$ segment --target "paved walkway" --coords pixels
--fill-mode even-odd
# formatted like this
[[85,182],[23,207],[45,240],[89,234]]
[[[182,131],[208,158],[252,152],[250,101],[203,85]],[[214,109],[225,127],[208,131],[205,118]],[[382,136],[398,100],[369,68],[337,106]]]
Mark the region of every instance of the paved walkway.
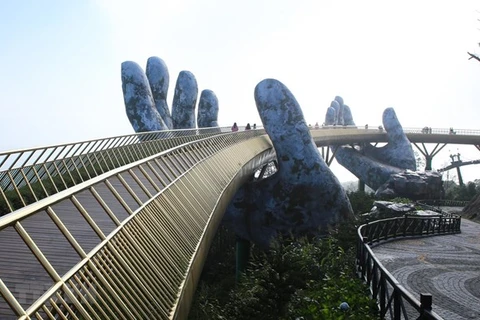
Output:
[[394,241],[381,244],[372,249],[381,262],[404,287],[408,290],[419,300],[421,293],[430,293],[433,297],[433,310],[446,320],[480,319],[480,224],[462,218],[461,227],[462,234],[452,235],[444,235]]

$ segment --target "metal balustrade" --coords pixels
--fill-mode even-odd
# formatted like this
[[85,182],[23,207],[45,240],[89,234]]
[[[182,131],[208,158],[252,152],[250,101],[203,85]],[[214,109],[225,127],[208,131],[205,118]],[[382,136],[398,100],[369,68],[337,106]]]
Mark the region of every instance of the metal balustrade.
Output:
[[407,133],[412,133],[431,134],[454,135],[472,135],[476,136],[480,135],[480,130],[476,129],[458,129],[450,128],[452,129],[440,128],[428,128],[431,129],[427,132],[424,128],[403,128],[404,132]]
[[[217,128],[193,129],[153,132],[129,135],[44,147],[10,151],[0,153],[0,216],[61,191],[111,170],[187,142],[231,131],[229,127]],[[379,129],[365,129],[349,126],[329,126],[319,129],[311,129],[312,135],[318,147],[322,147],[322,154],[329,165],[333,160],[335,150],[330,156],[330,149],[325,149],[328,145],[339,144],[378,142],[386,142],[386,138]],[[423,129],[406,128],[405,131],[412,142],[439,142],[434,136],[445,136],[450,129],[432,129],[432,134],[419,134]],[[471,144],[480,145],[480,131],[460,129],[456,131],[460,136],[445,142]],[[253,130],[259,133],[265,133],[263,129]]]
[[422,200],[418,202],[421,204],[433,206],[438,208],[442,206],[449,207],[465,207],[468,203],[469,205],[470,201],[454,200],[442,199],[425,199],[427,200]]
[[357,250],[357,267],[359,275],[370,287],[372,298],[377,300],[381,319],[443,319],[431,309],[432,297],[427,294],[420,297],[421,301],[418,300],[395,279],[375,256],[370,246],[375,243],[400,237],[438,235],[460,233],[461,218],[455,215],[447,216],[424,216],[406,215],[402,217],[378,220],[358,227]]
[[188,142],[231,131],[229,127],[150,132],[50,146],[11,151],[0,153],[0,215],[10,212],[104,173],[108,171],[180,145]]
[[220,135],[192,142],[110,171],[0,218],[0,319],[182,319],[186,317],[209,247],[226,207],[238,188],[252,175],[256,168],[274,159],[274,152],[269,138],[254,131]]
[[[467,135],[480,136],[480,130],[476,129],[464,129],[442,128],[430,128],[426,132],[425,128],[417,128],[403,127],[403,131],[407,134],[424,134],[457,135]],[[383,126],[371,125],[366,126],[368,127],[358,126],[353,126],[330,125],[317,128],[311,128],[312,131],[320,130],[333,129],[338,130],[353,129],[366,130],[370,132],[376,132],[380,131],[385,132]]]

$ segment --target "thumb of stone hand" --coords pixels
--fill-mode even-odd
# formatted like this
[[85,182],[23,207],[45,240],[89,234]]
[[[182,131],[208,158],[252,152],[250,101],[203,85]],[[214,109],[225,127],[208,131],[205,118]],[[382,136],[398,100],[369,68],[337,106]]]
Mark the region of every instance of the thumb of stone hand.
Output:
[[279,172],[265,179],[245,184],[238,192],[228,207],[224,221],[241,237],[251,241],[262,247],[267,248],[274,237],[280,234],[297,236],[318,234],[326,231],[327,227],[352,216],[352,210],[345,192],[338,180],[325,163],[312,139],[301,109],[294,96],[285,85],[275,79],[267,79],[260,82],[255,89],[255,99],[258,111],[265,129],[271,140],[276,152]]

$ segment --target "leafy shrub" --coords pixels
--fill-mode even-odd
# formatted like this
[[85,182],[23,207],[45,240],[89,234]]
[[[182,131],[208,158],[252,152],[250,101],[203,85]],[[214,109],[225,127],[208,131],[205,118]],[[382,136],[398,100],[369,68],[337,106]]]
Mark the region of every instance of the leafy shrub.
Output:
[[347,193],[349,199],[355,214],[358,215],[369,212],[372,208],[375,200],[374,195],[373,193],[368,193],[361,191],[356,191]]
[[446,189],[445,198],[448,200],[469,201],[473,199],[476,195],[476,194],[480,193],[480,188],[473,182],[468,182],[467,185],[460,185],[452,184],[447,188]]
[[412,200],[411,200],[407,198],[398,197],[396,198],[390,200],[390,201],[395,203],[408,204],[412,203]]
[[[324,277],[319,281],[312,282],[310,286],[305,290],[299,291],[292,297],[289,307],[289,313],[285,319],[302,319],[306,320],[335,319],[377,319],[377,309],[375,301],[369,298],[369,294],[368,287],[352,273],[355,267],[354,259],[355,253],[352,247],[346,251],[339,246],[335,238],[330,238],[323,241],[321,245],[322,250],[327,254],[321,262],[321,267],[325,272]],[[348,305],[348,309],[342,310],[339,305],[346,302]]]
[[[352,232],[356,230],[356,225],[351,221],[333,230],[331,235],[323,239],[278,239],[272,244],[271,249],[267,252],[252,248],[252,255],[248,268],[235,288],[228,289],[218,283],[208,283],[201,280],[190,314],[189,319],[273,319],[376,319],[376,303],[368,297],[368,289],[355,274],[355,249]],[[347,302],[350,307],[346,311],[339,309],[341,302]]]

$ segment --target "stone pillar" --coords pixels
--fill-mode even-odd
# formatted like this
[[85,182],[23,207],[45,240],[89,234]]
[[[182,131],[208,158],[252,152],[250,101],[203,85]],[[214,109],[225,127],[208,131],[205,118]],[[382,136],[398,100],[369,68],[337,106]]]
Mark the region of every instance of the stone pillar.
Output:
[[424,155],[425,157],[425,163],[426,161],[425,167],[425,171],[431,171],[432,169],[432,165],[433,155],[429,154]]
[[235,277],[237,283],[240,279],[241,275],[245,272],[246,266],[248,262],[250,254],[250,241],[237,237],[236,242],[236,273]]

